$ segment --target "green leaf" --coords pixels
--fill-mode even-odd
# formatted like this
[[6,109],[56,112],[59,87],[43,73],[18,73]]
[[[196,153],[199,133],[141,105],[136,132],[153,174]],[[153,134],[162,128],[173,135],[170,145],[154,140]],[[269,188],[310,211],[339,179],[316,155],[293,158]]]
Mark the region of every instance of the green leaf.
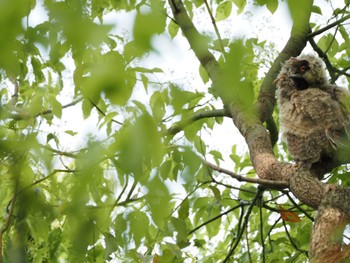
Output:
[[163,98],[163,94],[158,91],[156,92],[154,92],[150,99],[150,104],[154,118],[157,120],[161,121],[165,114],[165,103]]
[[138,12],[136,16],[133,31],[134,38],[138,48],[142,54],[152,49],[151,38],[154,34],[158,34],[162,33],[165,29],[166,23],[166,16],[162,15],[165,12],[164,7],[162,2],[157,0],[151,0],[151,11],[147,13]]
[[170,196],[169,191],[164,182],[160,180],[158,176],[155,176],[146,186],[148,190],[146,197],[147,202],[149,206],[153,220],[159,228],[163,228],[167,221],[170,215],[172,209],[171,200]]
[[178,219],[174,217],[171,217],[171,221],[177,233],[177,244],[183,244],[187,242],[188,229],[187,228],[185,221],[183,220]]
[[171,243],[166,242],[167,247],[168,247],[174,256],[176,256],[177,259],[182,259],[182,252],[180,248],[176,245]]
[[160,68],[152,68],[152,69],[141,67],[133,67],[132,69],[135,71],[143,73],[163,73],[163,70]]
[[84,119],[86,119],[90,116],[91,112],[91,111],[93,107],[92,103],[88,100],[83,100],[82,105],[82,110]]
[[322,11],[320,7],[315,5],[313,5],[312,8],[312,12],[317,14],[322,15]]
[[209,153],[212,155],[217,165],[221,164],[220,163],[219,160],[223,160],[223,158],[221,152],[220,152],[216,150],[211,150]]
[[246,0],[233,0],[233,2],[236,6],[238,8],[237,13],[238,14],[242,13],[244,9],[244,8],[246,5]]
[[194,101],[198,102],[204,95],[203,93],[186,91],[181,89],[177,86],[176,85],[172,85],[171,84],[170,89],[171,102],[174,108],[174,114],[178,114],[183,112],[184,106],[185,105],[193,101]]
[[178,35],[179,30],[179,26],[172,20],[171,19],[168,26],[168,30],[169,34],[171,37],[172,38],[176,37],[177,33]]
[[202,65],[200,63],[199,69],[199,73],[202,80],[204,84],[208,83],[209,79],[210,80],[208,75],[206,71]]
[[179,208],[178,215],[179,213],[179,219],[180,219],[184,220],[188,218],[189,214],[189,201],[187,197],[181,204]]
[[57,136],[52,133],[49,133],[47,136],[46,140],[46,144],[47,144],[52,140],[54,140],[56,145],[59,145],[59,140]]
[[223,68],[223,73],[220,79],[220,86],[218,87],[218,91],[222,99],[227,103],[233,102],[243,111],[249,112],[252,107],[254,99],[254,87],[253,82],[255,77],[253,73],[252,77],[245,72],[249,70],[243,66],[249,64],[253,63],[252,59],[254,58],[254,52],[252,48],[248,45],[241,40],[235,40],[230,46],[230,50],[226,57],[227,57],[227,61]]
[[51,106],[51,108],[53,115],[59,118],[63,117],[62,116],[62,107],[61,103],[57,101],[56,96],[52,94],[51,93],[48,97],[49,102]]
[[145,91],[148,92],[148,85],[149,81],[148,77],[147,77],[143,74],[141,74],[141,80],[143,84]]
[[142,243],[141,242],[142,238],[144,238],[148,230],[147,230],[150,223],[150,222],[146,214],[142,212],[138,211],[132,211],[131,213],[127,215],[127,219],[130,225],[130,233],[133,235],[133,239],[137,247],[138,246]]
[[213,193],[215,197],[215,198],[217,201],[221,201],[221,195],[220,190],[216,187],[212,185],[209,186],[209,187]]
[[32,57],[31,59],[31,63],[33,68],[34,74],[36,78],[37,82],[41,83],[41,82],[45,81],[45,79],[44,75],[42,71],[42,65],[38,58]]
[[226,2],[221,2],[218,6],[216,10],[215,20],[218,22],[223,20],[229,17],[231,13],[232,7],[232,2],[230,1],[224,1]]
[[278,0],[267,0],[266,2],[266,6],[271,13],[271,14],[275,14],[273,13],[277,10],[278,6]]
[[118,246],[117,237],[115,237],[111,234],[109,233],[105,233],[104,235],[105,239],[104,239],[106,246],[105,254],[104,258],[105,260],[109,260],[111,259],[110,256],[111,254],[118,250]]
[[[153,118],[146,113],[137,118],[134,124],[126,127],[114,134],[115,141],[110,150],[111,152],[118,153],[118,167],[125,172],[134,174],[138,180],[148,180],[147,173],[144,172],[145,168],[150,170],[154,167],[157,167],[162,161],[164,148],[163,148],[158,130],[157,124]],[[133,155],[133,159],[129,157]]]

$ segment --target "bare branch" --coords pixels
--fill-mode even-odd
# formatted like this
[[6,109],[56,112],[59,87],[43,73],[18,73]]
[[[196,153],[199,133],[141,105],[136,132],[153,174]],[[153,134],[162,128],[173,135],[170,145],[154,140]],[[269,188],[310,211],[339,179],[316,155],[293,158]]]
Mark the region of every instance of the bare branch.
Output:
[[190,231],[189,230],[188,235],[190,235],[204,226],[214,221],[231,212],[235,210],[240,207],[244,206],[244,204],[240,204],[236,206],[216,216],[201,224]]
[[238,245],[249,221],[249,218],[253,208],[256,204],[258,199],[262,197],[263,191],[259,187],[258,190],[252,202],[249,207],[247,212],[244,218],[243,224],[235,240],[235,243],[231,246],[230,250],[227,255],[223,261],[223,263],[228,262],[230,258],[234,252]]
[[26,186],[17,192],[15,196],[17,196],[21,194],[28,189],[50,178],[56,174],[59,173],[73,173],[77,171],[75,170],[70,170],[56,169],[51,172],[51,173],[44,177],[35,181],[29,185]]
[[[106,113],[99,107],[98,106],[98,105],[93,102],[93,101],[89,99],[90,102],[96,109],[101,115],[105,117],[106,115]],[[118,121],[114,119],[109,120],[120,125],[123,125],[123,123]]]
[[266,254],[265,249],[266,251],[264,239],[264,234],[263,229],[264,229],[263,225],[264,227],[263,214],[262,205],[260,205],[259,208],[259,212],[260,228],[260,237],[262,248],[262,262],[265,263],[266,259],[265,258],[265,252]]
[[[35,114],[32,116],[31,116],[26,112],[24,112],[24,109],[11,106],[11,109],[18,112],[17,114],[9,114],[9,118],[16,120],[21,120],[33,118],[50,114],[52,113],[52,110],[45,110]],[[82,101],[82,98],[77,99],[77,100],[62,106],[62,109],[65,109],[75,105]]]
[[78,154],[76,154],[68,152],[58,150],[46,145],[43,145],[39,144],[40,147],[47,150],[52,152],[61,156],[64,156],[72,158],[78,158]]
[[209,162],[205,160],[202,161],[208,166],[208,167],[221,173],[224,173],[237,180],[241,182],[243,181],[258,184],[260,184],[268,187],[280,189],[283,188],[288,188],[289,186],[288,182],[284,181],[276,181],[263,179],[257,178],[250,178],[239,175],[228,170],[220,167]]
[[307,35],[307,38],[313,38],[313,37],[323,33],[324,32],[332,28],[333,27],[340,25],[340,24],[349,19],[350,19],[350,15],[347,15],[342,18],[322,28]]
[[286,233],[290,242],[294,248],[298,251],[302,252],[303,253],[307,256],[308,256],[308,251],[301,249],[300,249],[294,241],[289,232],[285,222],[286,221],[282,220],[283,225]]
[[182,130],[187,126],[198,120],[205,118],[220,117],[231,117],[225,109],[220,109],[218,110],[213,110],[201,112],[198,112],[187,118],[178,122],[173,124],[167,131],[166,133],[170,135],[174,135]]
[[207,0],[204,0],[205,5],[207,10],[209,14],[213,25],[217,36],[219,41],[222,54],[225,54],[225,51],[221,36],[219,31],[214,17],[210,8]]
[[316,43],[313,38],[309,38],[308,40],[310,44],[314,50],[318,55],[319,57],[323,59],[330,75],[332,84],[336,79],[335,73],[335,71],[333,66],[329,60],[327,54],[324,52],[322,50]]

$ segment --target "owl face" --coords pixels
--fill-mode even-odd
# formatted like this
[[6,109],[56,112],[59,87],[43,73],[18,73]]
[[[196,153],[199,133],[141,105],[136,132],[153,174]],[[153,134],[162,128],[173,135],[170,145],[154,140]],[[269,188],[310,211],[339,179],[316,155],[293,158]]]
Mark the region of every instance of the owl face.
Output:
[[317,57],[308,55],[302,55],[296,58],[290,58],[287,63],[288,67],[287,76],[292,79],[293,79],[296,85],[299,89],[303,89],[307,88],[311,86],[318,86],[323,85],[328,82],[323,65],[322,60]]

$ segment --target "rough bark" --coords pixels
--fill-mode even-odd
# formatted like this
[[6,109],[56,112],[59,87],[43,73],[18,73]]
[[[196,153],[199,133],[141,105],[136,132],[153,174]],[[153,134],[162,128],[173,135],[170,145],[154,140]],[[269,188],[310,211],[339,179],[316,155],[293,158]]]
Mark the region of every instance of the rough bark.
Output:
[[[289,181],[289,187],[291,191],[299,200],[312,207],[319,210],[315,223],[311,239],[310,250],[311,262],[340,262],[349,258],[349,248],[342,246],[341,239],[345,226],[349,221],[350,208],[349,203],[350,191],[341,187],[330,186],[321,182],[308,170],[298,169],[295,165],[279,162],[273,154],[271,139],[262,123],[271,117],[275,103],[275,89],[273,82],[279,72],[281,63],[290,57],[299,55],[306,45],[309,29],[308,16],[303,16],[307,21],[297,22],[293,27],[290,38],[270,69],[263,81],[254,111],[247,113],[234,103],[229,101],[223,96],[220,96],[234,123],[244,137],[249,148],[252,164],[260,178],[270,180]],[[198,59],[207,72],[213,83],[214,88],[218,89],[221,69],[218,63],[210,52],[206,43],[191,21],[181,0],[169,0],[175,20],[181,29]],[[334,261],[328,261],[333,253],[338,253],[331,259]]]

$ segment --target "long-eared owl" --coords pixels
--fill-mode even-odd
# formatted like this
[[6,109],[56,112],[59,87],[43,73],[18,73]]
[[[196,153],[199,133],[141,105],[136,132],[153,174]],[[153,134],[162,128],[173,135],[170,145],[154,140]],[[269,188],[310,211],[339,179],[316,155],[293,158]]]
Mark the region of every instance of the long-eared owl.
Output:
[[275,81],[277,88],[277,99],[279,110],[279,118],[282,137],[287,143],[289,153],[294,158],[295,162],[309,169],[314,165],[323,165],[327,166],[330,162],[335,162],[337,152],[340,146],[346,142],[347,134],[347,129],[350,125],[349,107],[347,107],[346,99],[350,96],[346,90],[328,82],[323,62],[321,59],[312,55],[301,55],[296,58],[292,57],[284,63],[278,77]]

